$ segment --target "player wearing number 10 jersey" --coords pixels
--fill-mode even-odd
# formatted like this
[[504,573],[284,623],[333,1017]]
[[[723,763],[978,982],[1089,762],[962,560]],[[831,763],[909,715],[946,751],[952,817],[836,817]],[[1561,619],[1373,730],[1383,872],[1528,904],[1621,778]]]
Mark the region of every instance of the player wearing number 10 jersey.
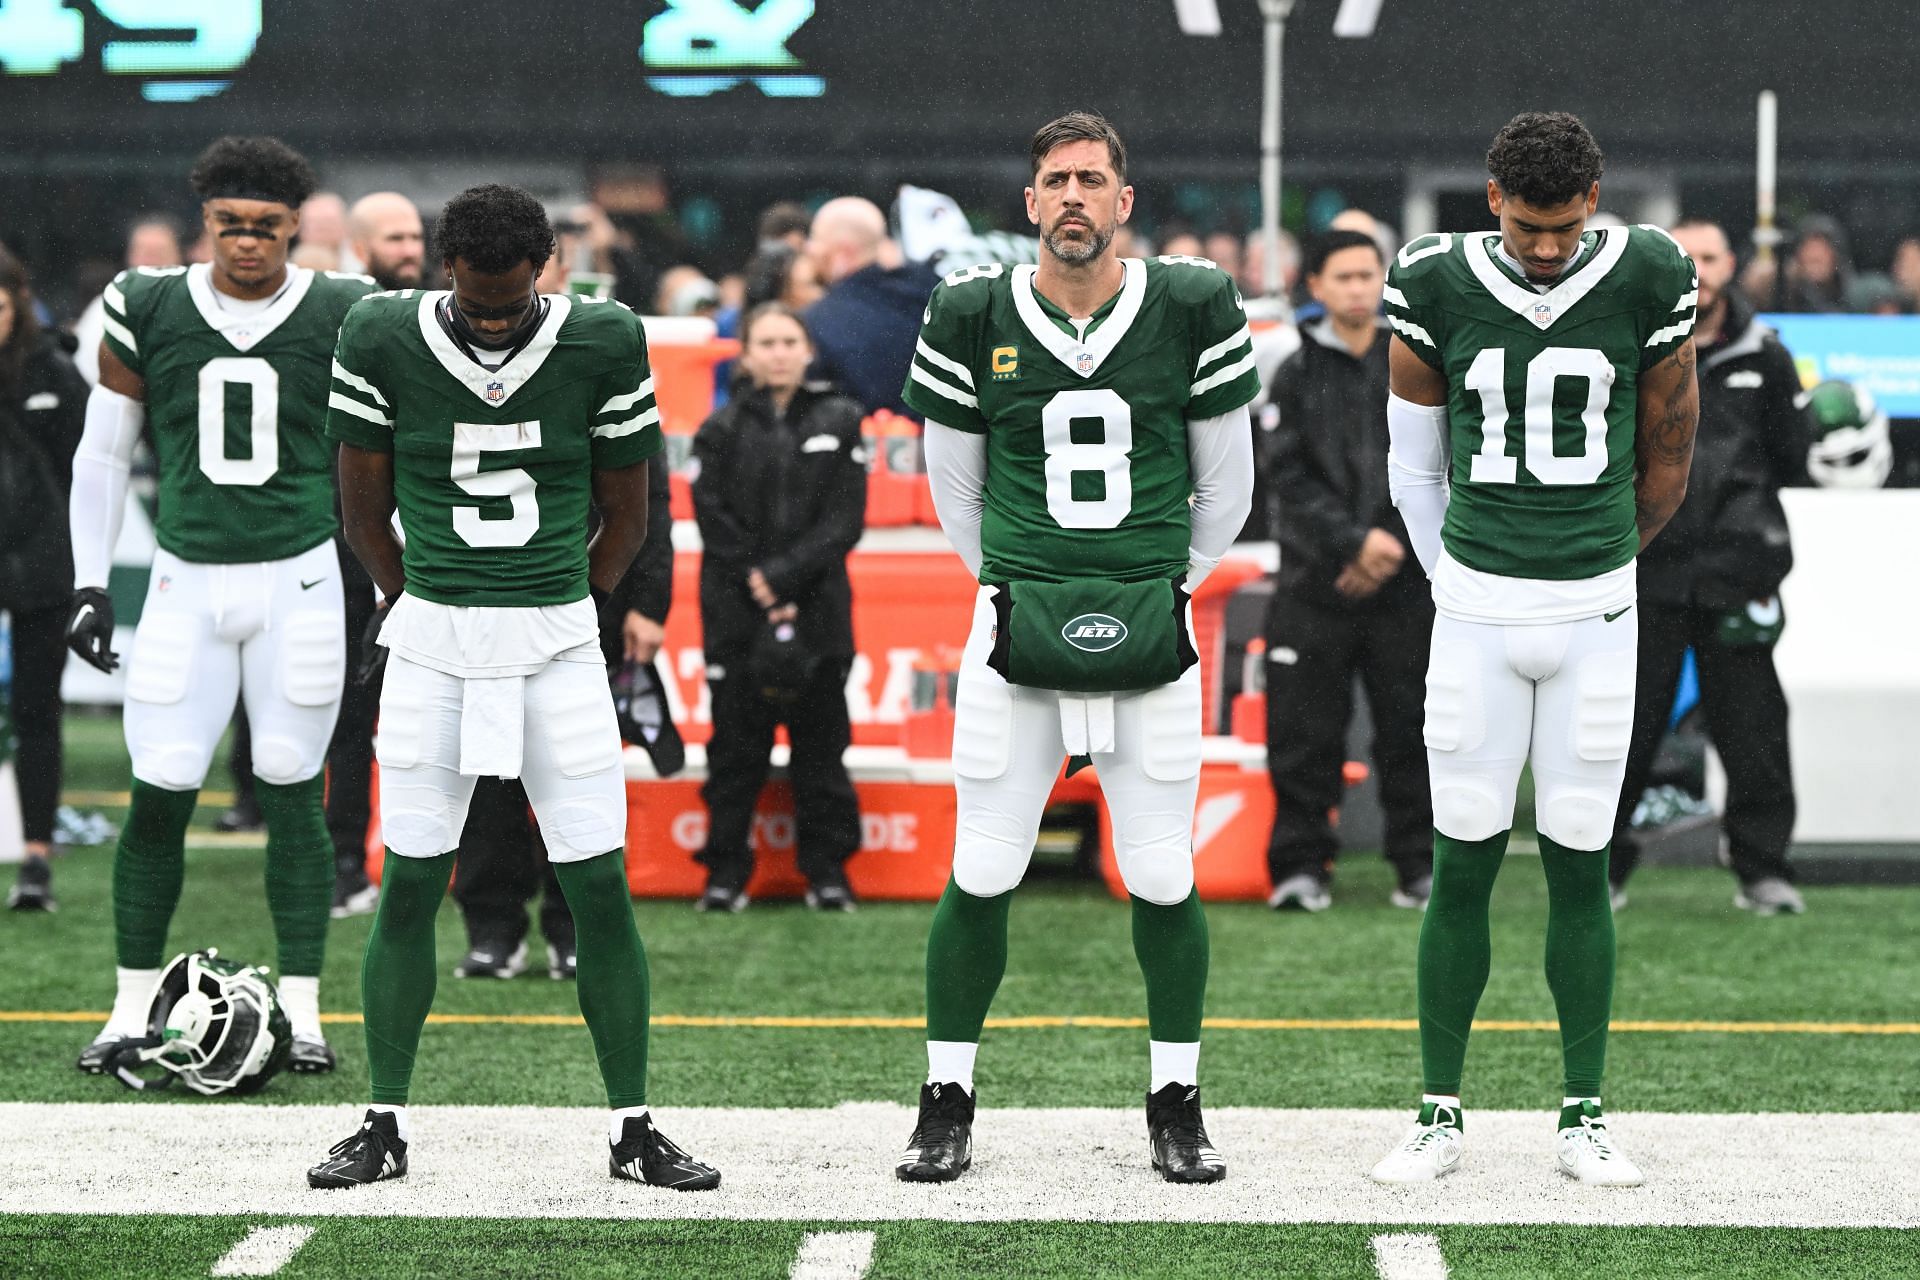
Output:
[[[896,1173],[915,1182],[957,1179],[970,1162],[974,1059],[985,1017],[1005,967],[1009,902],[1030,858],[1040,817],[1064,754],[1092,757],[1111,816],[1119,869],[1131,896],[1135,950],[1146,981],[1151,1063],[1147,1115],[1153,1167],[1171,1181],[1213,1182],[1226,1174],[1202,1124],[1196,1069],[1208,954],[1206,923],[1194,890],[1191,837],[1200,762],[1200,671],[1175,652],[1188,639],[1185,593],[1215,566],[1243,524],[1251,499],[1251,431],[1245,408],[1258,391],[1249,330],[1234,282],[1210,262],[1193,258],[1119,259],[1110,242],[1131,208],[1124,149],[1110,123],[1074,112],[1035,134],[1027,211],[1043,234],[1040,265],[958,270],[933,292],[904,393],[925,418],[928,468],[943,528],[982,585],[959,676],[953,747],[958,812],[952,879],[934,916],[927,952],[929,1065],[918,1125]],[[1053,670],[1022,659],[1028,644]]]
[[129,463],[144,426],[159,462],[157,552],[128,670],[124,722],[132,769],[131,804],[115,857],[112,889],[119,988],[108,1024],[79,1060],[82,1071],[108,1071],[113,1051],[148,1033],[147,1008],[182,883],[184,837],[205,773],[240,696],[253,733],[252,762],[267,828],[266,889],[277,937],[279,990],[292,1026],[292,1069],[325,1072],[335,1061],[320,1032],[317,987],[331,900],[331,844],[324,824],[321,774],[344,683],[345,646],[329,452],[322,433],[332,345],[347,308],[375,287],[370,279],[289,267],[287,255],[315,177],[303,158],[272,138],[222,138],[203,153],[191,175],[214,252],[209,265],[125,272],[106,288],[100,383],[90,399],[70,499],[77,590],[68,643],[103,671],[116,666],[107,574],[125,506]]
[[1563,1172],[1591,1185],[1635,1185],[1642,1175],[1613,1142],[1599,1108],[1615,962],[1606,852],[1632,730],[1636,660],[1635,559],[1684,497],[1698,407],[1691,336],[1698,285],[1691,260],[1664,231],[1646,226],[1584,229],[1597,204],[1602,157],[1588,130],[1572,115],[1527,113],[1502,128],[1489,153],[1489,205],[1500,232],[1424,236],[1403,248],[1389,271],[1391,488],[1432,586],[1437,615],[1429,658],[1425,720],[1435,827],[1434,882],[1419,945],[1418,987],[1425,1096],[1417,1124],[1372,1173],[1381,1182],[1428,1181],[1456,1167],[1462,1150],[1460,1090],[1467,1038],[1489,968],[1489,896],[1508,843],[1521,767],[1532,764],[1540,858],[1548,885],[1547,975],[1558,1013],[1566,1078],[1556,1157]]

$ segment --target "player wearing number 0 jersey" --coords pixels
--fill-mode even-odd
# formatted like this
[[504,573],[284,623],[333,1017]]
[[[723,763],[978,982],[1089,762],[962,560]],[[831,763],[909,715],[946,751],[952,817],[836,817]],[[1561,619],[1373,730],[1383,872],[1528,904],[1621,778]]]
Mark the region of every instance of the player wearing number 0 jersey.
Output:
[[[928,469],[943,528],[982,585],[959,677],[953,749],[958,811],[953,876],[933,920],[927,955],[929,1066],[918,1126],[896,1170],[902,1179],[939,1182],[960,1176],[970,1162],[974,1060],[984,1020],[1005,968],[1009,901],[1030,860],[1040,816],[1064,756],[1091,756],[1111,815],[1119,867],[1132,898],[1134,948],[1147,983],[1151,1064],[1147,1109],[1153,1167],[1173,1181],[1214,1182],[1226,1172],[1202,1125],[1196,1070],[1208,955],[1205,920],[1193,888],[1191,833],[1200,762],[1201,696],[1197,665],[1134,677],[1123,662],[1106,685],[1015,681],[1022,644],[1062,639],[1076,648],[1130,654],[1159,621],[1169,649],[1188,638],[1184,594],[1213,568],[1244,522],[1251,498],[1251,431],[1245,407],[1259,391],[1246,319],[1232,280],[1207,260],[1117,258],[1111,236],[1132,207],[1121,140],[1103,118],[1076,112],[1042,128],[1033,140],[1029,214],[1043,232],[1040,266],[979,266],[950,274],[931,296],[904,399],[925,417]],[[1039,601],[1097,597],[1105,586],[1125,583],[1167,603],[1126,619],[1065,609],[1059,621],[1023,638],[1017,620]],[[1143,647],[1138,671],[1163,653]]]
[[1540,855],[1549,890],[1546,972],[1559,1015],[1565,1077],[1557,1153],[1561,1170],[1586,1183],[1636,1185],[1641,1175],[1610,1138],[1599,1104],[1615,961],[1607,850],[1632,727],[1636,661],[1635,556],[1662,528],[1684,494],[1698,407],[1691,335],[1698,284],[1690,259],[1660,228],[1584,229],[1597,203],[1602,157],[1587,129],[1571,115],[1528,113],[1501,129],[1489,154],[1489,201],[1499,232],[1429,235],[1406,245],[1389,270],[1391,488],[1432,586],[1437,615],[1429,661],[1425,722],[1435,825],[1434,885],[1419,944],[1418,986],[1425,1096],[1417,1124],[1373,1172],[1383,1182],[1425,1181],[1452,1170],[1462,1151],[1460,1088],[1468,1034],[1489,967],[1488,902],[1509,838],[1520,772],[1531,762]]
[[184,834],[214,751],[241,697],[253,734],[252,762],[267,828],[266,888],[278,940],[278,986],[291,1020],[293,1069],[324,1072],[334,1065],[319,1024],[317,985],[330,909],[331,845],[324,825],[321,772],[338,709],[345,663],[342,592],[335,548],[330,453],[322,432],[332,347],[343,315],[375,285],[366,277],[314,272],[286,263],[301,205],[316,183],[307,162],[272,138],[223,138],[203,153],[191,176],[214,252],[208,265],[122,272],[105,290],[100,383],[90,398],[71,499],[77,594],[68,636],[77,653],[105,671],[116,666],[108,572],[125,505],[129,463],[144,426],[158,461],[157,553],[127,672],[124,726],[132,764],[131,806],[115,856],[113,899],[119,978],[113,1013],[77,1065],[89,1072],[109,1070],[112,1050],[147,1032],[146,1014],[181,887]]
[[[625,881],[626,809],[620,738],[600,644],[599,610],[647,536],[647,460],[663,447],[642,322],[622,304],[535,293],[535,280],[553,252],[554,235],[540,202],[517,188],[487,184],[464,192],[446,205],[436,230],[452,289],[382,293],[356,305],[341,331],[329,399],[328,433],[337,441],[346,537],[385,598],[378,642],[387,652],[376,745],[388,862],[362,973],[372,1102],[361,1127],[308,1173],[310,1186],[335,1189],[405,1175],[407,1107],[418,1043],[435,991],[434,920],[448,884],[477,777],[520,777],[577,928],[577,996],[593,1039],[610,1106],[611,1176],[686,1190],[718,1186],[719,1172],[692,1159],[652,1127],[646,1100],[649,981]],[[590,510],[602,521],[589,540]],[[404,549],[391,527],[397,509]]]

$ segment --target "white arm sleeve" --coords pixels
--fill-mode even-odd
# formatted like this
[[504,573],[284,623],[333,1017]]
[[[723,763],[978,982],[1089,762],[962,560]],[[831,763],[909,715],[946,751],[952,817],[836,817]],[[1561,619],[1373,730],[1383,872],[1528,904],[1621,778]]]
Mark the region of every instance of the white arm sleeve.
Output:
[[132,458],[145,418],[144,403],[96,385],[88,398],[83,435],[74,455],[69,509],[75,589],[107,586],[111,558],[123,521]]
[[1194,488],[1191,510],[1191,526],[1187,590],[1192,591],[1210,574],[1245,526],[1252,507],[1253,477],[1252,425],[1247,408],[1243,406],[1217,417],[1187,422],[1189,464]]
[[971,573],[977,578],[982,567],[982,525],[987,468],[985,435],[948,427],[929,419],[925,422],[923,438],[924,457],[935,509],[946,536]]
[[1447,469],[1447,412],[1444,406],[1423,406],[1390,394],[1387,409],[1390,443],[1388,468],[1389,493],[1405,524],[1416,556],[1430,579],[1441,554],[1441,530],[1448,504]]

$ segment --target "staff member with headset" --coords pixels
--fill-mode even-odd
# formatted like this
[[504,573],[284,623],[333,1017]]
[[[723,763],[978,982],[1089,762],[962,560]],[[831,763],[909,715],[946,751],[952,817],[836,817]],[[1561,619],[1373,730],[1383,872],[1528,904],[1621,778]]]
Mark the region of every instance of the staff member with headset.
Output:
[[0,608],[11,615],[12,674],[11,711],[19,748],[16,764],[26,854],[7,904],[18,911],[54,909],[49,858],[62,774],[61,674],[65,661],[65,627],[72,594],[72,552],[66,518],[73,457],[83,432],[88,386],[55,335],[40,328],[27,272],[5,248],[0,246]]
[[695,440],[693,498],[703,544],[700,596],[713,725],[704,795],[709,811],[708,840],[700,858],[710,870],[699,910],[739,911],[747,905],[746,886],[754,867],[749,835],[778,723],[789,729],[799,868],[809,881],[808,906],[823,910],[851,910],[855,902],[841,865],[860,847],[858,801],[842,758],[851,736],[844,688],[854,652],[847,559],[865,528],[866,470],[859,405],[829,388],[803,381],[813,350],[805,324],[783,303],[765,303],[743,320],[741,365],[753,385],[704,422]]

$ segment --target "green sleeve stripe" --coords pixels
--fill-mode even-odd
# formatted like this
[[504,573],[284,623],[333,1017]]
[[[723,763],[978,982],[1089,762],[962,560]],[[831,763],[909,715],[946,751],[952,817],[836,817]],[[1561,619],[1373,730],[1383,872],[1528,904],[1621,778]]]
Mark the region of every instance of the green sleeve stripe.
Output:
[[912,380],[925,386],[934,392],[960,405],[977,412],[978,408],[977,398],[973,395],[954,388],[934,377],[917,361],[910,368],[910,376]]
[[1389,315],[1388,319],[1393,330],[1410,339],[1419,341],[1436,350],[1437,346],[1429,332],[1422,326],[1394,315]]
[[1255,369],[1255,359],[1249,342],[1243,358],[1194,383],[1190,389],[1190,399],[1199,397],[1219,386],[1226,385],[1241,375]]
[[1212,363],[1218,359],[1235,352],[1243,345],[1250,345],[1251,335],[1249,326],[1243,325],[1234,334],[1223,341],[1208,348],[1201,353],[1194,368],[1194,373],[1196,377]]
[[381,426],[391,428],[393,424],[392,419],[378,411],[337,391],[332,391],[329,396],[329,407]]
[[138,346],[130,330],[110,315],[103,312],[103,324],[105,333],[116,340],[130,353],[138,355]]
[[336,357],[332,363],[332,375],[335,380],[350,389],[360,392],[382,407],[388,407],[388,402],[383,395],[372,383],[347,369]]
[[954,375],[961,386],[969,390],[975,389],[975,383],[971,373],[965,365],[940,354],[929,347],[923,339],[917,339],[916,348],[918,355],[934,368]]
[[653,377],[649,375],[633,392],[611,398],[596,411],[596,416],[617,413],[631,408],[654,395],[655,386]]
[[650,407],[642,413],[621,422],[593,427],[591,433],[592,437],[603,439],[616,439],[658,424],[661,418],[656,407]]

